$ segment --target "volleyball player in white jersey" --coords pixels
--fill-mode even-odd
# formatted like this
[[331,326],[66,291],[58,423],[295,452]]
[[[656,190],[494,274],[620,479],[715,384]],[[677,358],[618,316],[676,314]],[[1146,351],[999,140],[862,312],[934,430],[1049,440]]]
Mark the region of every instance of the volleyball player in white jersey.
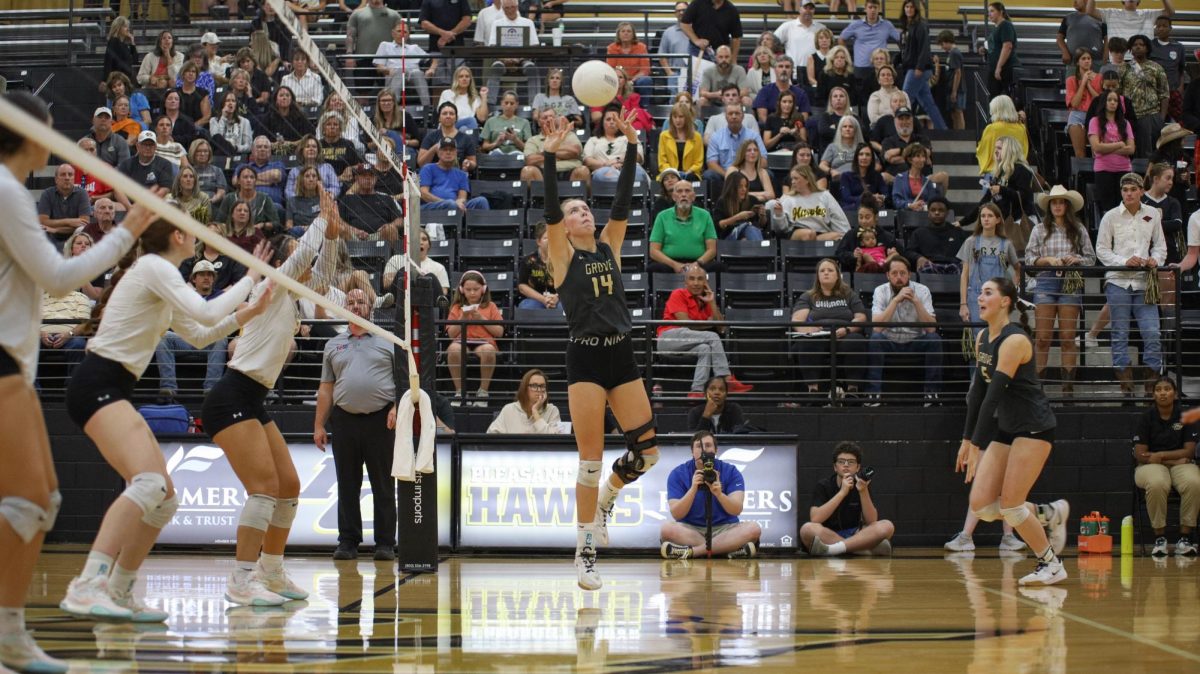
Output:
[[[283,567],[283,552],[298,505],[300,482],[284,438],[264,407],[264,399],[282,372],[299,322],[295,295],[279,289],[264,313],[245,325],[227,370],[205,399],[202,416],[206,430],[223,451],[248,495],[239,519],[237,531],[236,566],[227,583],[226,600],[241,605],[269,606],[306,598],[308,594],[289,579]],[[330,193],[320,191],[320,213],[298,242],[291,241],[277,249],[274,262],[281,272],[304,283],[323,296],[335,271],[340,221],[337,206]],[[266,285],[260,285],[252,295],[257,295]]]
[[[55,296],[66,294],[112,267],[152,220],[152,214],[140,207],[133,207],[122,223],[83,255],[66,259],[50,242],[39,223],[33,200],[21,179],[46,165],[50,151],[5,127],[0,127],[0,201],[7,209],[0,221],[0,378],[0,516],[0,663],[0,672],[8,672],[4,665],[23,671],[67,672],[67,664],[44,654],[24,627],[24,604],[45,533],[53,528],[61,501],[42,410],[33,384],[36,376],[43,291]],[[51,118],[44,102],[25,91],[7,94],[6,101],[49,124]]]
[[[159,218],[140,236],[141,254],[129,268],[117,271],[99,302],[101,322],[68,386],[66,403],[69,416],[92,439],[106,460],[129,484],[107,511],[81,574],[71,582],[59,607],[71,614],[106,619],[128,619],[137,622],[160,622],[168,615],[146,608],[131,595],[138,569],[178,505],[167,471],[162,450],[147,424],[131,402],[134,386],[147,368],[162,335],[169,328],[199,349],[226,335],[266,309],[269,298],[261,298],[239,310],[259,275],[252,271],[215,300],[207,301],[182,279],[179,264],[194,255],[196,238]],[[260,245],[255,254],[264,261],[271,254],[268,246]]]

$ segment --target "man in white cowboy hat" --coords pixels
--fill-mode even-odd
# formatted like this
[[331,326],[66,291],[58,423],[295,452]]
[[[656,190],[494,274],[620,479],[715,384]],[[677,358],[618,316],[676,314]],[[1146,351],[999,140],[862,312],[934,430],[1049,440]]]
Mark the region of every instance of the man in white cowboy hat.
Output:
[[1161,348],[1159,310],[1157,304],[1146,302],[1147,278],[1166,262],[1166,245],[1161,224],[1161,210],[1142,204],[1143,178],[1136,173],[1127,173],[1120,178],[1122,203],[1103,216],[1096,239],[1097,258],[1102,265],[1126,270],[1106,272],[1104,287],[1111,313],[1112,345],[1112,359],[1122,391],[1127,396],[1132,396],[1134,374],[1128,349],[1130,321],[1136,318],[1143,340],[1142,362],[1146,371],[1143,377],[1148,394],[1152,394],[1153,374],[1162,371],[1163,362]]
[[1080,193],[1056,184],[1050,191],[1036,196],[1037,206],[1046,216],[1033,228],[1027,245],[1025,263],[1029,266],[1059,268],[1034,273],[1036,280],[1033,296],[1038,326],[1046,325],[1045,329],[1039,328],[1035,336],[1035,360],[1039,375],[1046,366],[1057,320],[1061,356],[1060,378],[1064,397],[1071,397],[1078,359],[1075,332],[1082,309],[1082,290],[1068,291],[1065,287],[1068,280],[1061,267],[1092,266],[1097,262],[1091,239],[1078,213],[1084,207],[1084,199]]

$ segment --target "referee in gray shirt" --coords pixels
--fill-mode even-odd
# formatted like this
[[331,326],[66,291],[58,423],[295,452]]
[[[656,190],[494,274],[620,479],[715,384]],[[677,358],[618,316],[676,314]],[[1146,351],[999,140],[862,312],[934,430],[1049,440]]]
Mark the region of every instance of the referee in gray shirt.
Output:
[[[318,391],[313,442],[324,452],[327,439],[325,423],[330,422],[334,437],[333,452],[338,488],[338,544],[333,556],[335,560],[356,559],[358,546],[363,539],[360,505],[363,467],[365,463],[374,501],[375,560],[394,561],[397,529],[397,507],[395,483],[391,475],[396,415],[396,394],[393,344],[351,324],[347,331],[329,340],[324,347],[322,374]],[[372,307],[364,292],[356,289],[347,294],[346,307],[351,313],[366,319],[370,318]]]

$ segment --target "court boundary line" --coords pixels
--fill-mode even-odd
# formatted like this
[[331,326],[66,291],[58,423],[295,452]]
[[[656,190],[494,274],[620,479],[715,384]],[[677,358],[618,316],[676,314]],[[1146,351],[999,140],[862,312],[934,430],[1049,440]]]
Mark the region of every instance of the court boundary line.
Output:
[[[1087,618],[1059,608],[1055,609],[1059,615],[1085,626],[1089,627],[1145,645],[1193,662],[1200,663],[1200,656],[1168,644]],[[974,582],[963,579],[963,585],[969,585],[973,584],[986,592],[1004,598],[1014,599],[1024,605],[1034,608],[1045,608],[1045,604],[1014,594],[1009,593],[989,587],[979,582]]]

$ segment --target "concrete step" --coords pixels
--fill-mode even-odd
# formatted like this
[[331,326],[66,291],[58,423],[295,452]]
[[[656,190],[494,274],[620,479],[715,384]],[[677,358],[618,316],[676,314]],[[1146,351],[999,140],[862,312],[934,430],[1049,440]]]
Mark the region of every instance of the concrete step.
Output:
[[933,140],[933,149],[935,153],[969,153],[974,154],[976,150],[977,144],[974,140]]

